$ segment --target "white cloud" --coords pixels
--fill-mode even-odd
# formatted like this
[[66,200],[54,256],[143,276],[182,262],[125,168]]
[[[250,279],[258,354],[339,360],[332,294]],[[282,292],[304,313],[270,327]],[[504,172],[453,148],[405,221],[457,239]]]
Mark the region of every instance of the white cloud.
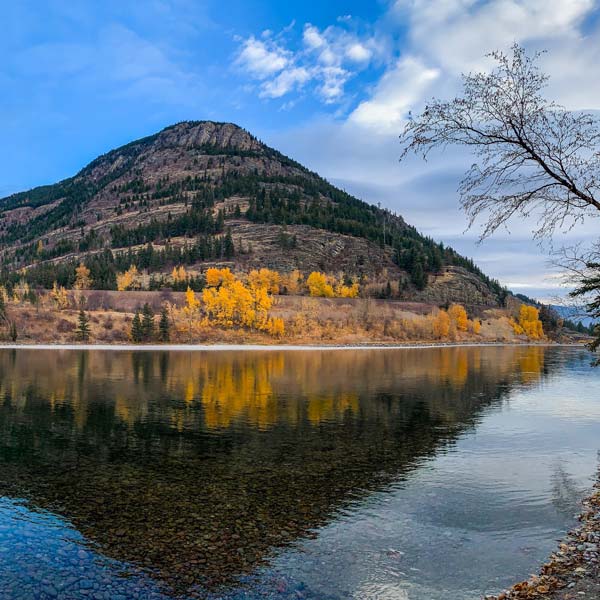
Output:
[[417,58],[408,56],[399,60],[395,66],[387,71],[377,85],[370,99],[362,102],[350,115],[349,120],[366,127],[370,127],[380,131],[390,130],[394,128],[399,129],[409,110],[415,106],[438,78],[441,72],[437,69],[429,68]]
[[326,44],[325,40],[316,27],[306,23],[303,34],[303,39],[304,43],[308,48],[313,49],[317,49],[321,48]]
[[370,60],[373,54],[371,50],[366,47],[362,44],[357,42],[352,44],[346,49],[346,53],[347,57],[356,62],[364,62]]
[[330,26],[322,30],[307,22],[302,29],[301,45],[292,51],[292,42],[286,42],[292,31],[290,26],[275,36],[269,31],[263,33],[263,40],[258,40],[253,36],[243,40],[235,62],[237,66],[243,68],[250,77],[262,81],[259,96],[267,98],[279,98],[303,87],[309,82],[313,82],[313,90],[324,103],[330,104],[343,100],[346,83],[358,72],[367,68],[384,55],[386,46],[382,39],[378,39],[371,33],[361,36],[346,29],[351,19],[340,19],[337,26]]
[[275,78],[265,82],[261,87],[260,97],[279,98],[285,95],[291,91],[302,87],[311,77],[310,73],[303,67],[297,67],[283,71]]
[[236,60],[236,64],[253,76],[260,79],[264,79],[278,73],[288,66],[289,62],[289,54],[283,49],[274,43],[258,40],[252,36],[244,41],[241,49]]

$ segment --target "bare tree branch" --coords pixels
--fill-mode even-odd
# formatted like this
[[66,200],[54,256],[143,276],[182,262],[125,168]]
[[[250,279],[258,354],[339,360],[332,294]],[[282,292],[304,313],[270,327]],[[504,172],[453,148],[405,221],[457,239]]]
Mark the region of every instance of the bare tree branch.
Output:
[[600,216],[600,122],[591,114],[575,114],[544,98],[542,94],[548,79],[537,67],[539,53],[529,57],[519,45],[513,45],[511,57],[497,51],[490,55],[498,64],[490,73],[476,73],[463,76],[463,95],[448,102],[433,99],[418,117],[411,118],[400,137],[403,148],[401,158],[413,152],[426,159],[433,149],[459,145],[471,149],[477,160],[467,172],[459,187],[462,206],[468,214],[471,226],[480,216],[486,219],[481,237],[486,238],[515,215],[526,217],[534,216],[539,220],[535,236],[549,236],[559,227],[570,227],[592,215]]

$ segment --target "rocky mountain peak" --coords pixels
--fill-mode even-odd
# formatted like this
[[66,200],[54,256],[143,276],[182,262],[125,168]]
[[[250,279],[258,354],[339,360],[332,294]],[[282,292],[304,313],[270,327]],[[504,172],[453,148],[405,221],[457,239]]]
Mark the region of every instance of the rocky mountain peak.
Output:
[[260,142],[245,130],[232,123],[223,123],[208,121],[189,121],[179,123],[163,130],[159,133],[156,143],[159,148],[176,146],[187,148],[210,146],[216,148],[244,151],[258,151],[263,146]]

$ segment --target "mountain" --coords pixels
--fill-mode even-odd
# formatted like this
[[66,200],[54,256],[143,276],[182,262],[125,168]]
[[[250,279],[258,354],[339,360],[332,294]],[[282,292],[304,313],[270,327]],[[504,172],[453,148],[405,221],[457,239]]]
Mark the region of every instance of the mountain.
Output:
[[502,304],[506,291],[460,254],[423,236],[399,216],[353,197],[233,124],[204,121],[180,123],[99,156],[72,178],[0,199],[0,258],[4,283],[24,277],[32,284],[50,287],[55,280],[65,285],[72,284],[74,265],[85,260],[97,287],[114,289],[116,272],[134,264],[153,273],[168,273],[174,265],[183,264],[199,269],[209,264],[228,265],[240,271],[262,266],[280,270],[323,271],[367,278],[373,287],[400,282],[403,298],[436,302],[458,301],[486,305]]
[[552,309],[556,311],[561,318],[568,320],[576,324],[581,323],[586,327],[589,327],[596,322],[592,317],[586,315],[585,307],[577,306],[554,305],[550,305]]

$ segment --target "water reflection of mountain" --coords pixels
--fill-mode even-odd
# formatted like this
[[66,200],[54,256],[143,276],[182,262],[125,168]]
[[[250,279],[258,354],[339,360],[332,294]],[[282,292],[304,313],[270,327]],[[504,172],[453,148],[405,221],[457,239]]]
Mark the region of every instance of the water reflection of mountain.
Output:
[[237,353],[33,351],[0,351],[0,494],[29,499],[33,505],[53,510],[69,519],[109,557],[145,566],[179,589],[197,584],[216,585],[253,568],[268,557],[270,552],[328,522],[340,509],[399,478],[426,457],[445,447],[461,432],[474,425],[485,408],[500,401],[516,386],[533,384],[554,364],[543,347],[499,347],[491,348],[453,348],[410,351],[241,352]]

